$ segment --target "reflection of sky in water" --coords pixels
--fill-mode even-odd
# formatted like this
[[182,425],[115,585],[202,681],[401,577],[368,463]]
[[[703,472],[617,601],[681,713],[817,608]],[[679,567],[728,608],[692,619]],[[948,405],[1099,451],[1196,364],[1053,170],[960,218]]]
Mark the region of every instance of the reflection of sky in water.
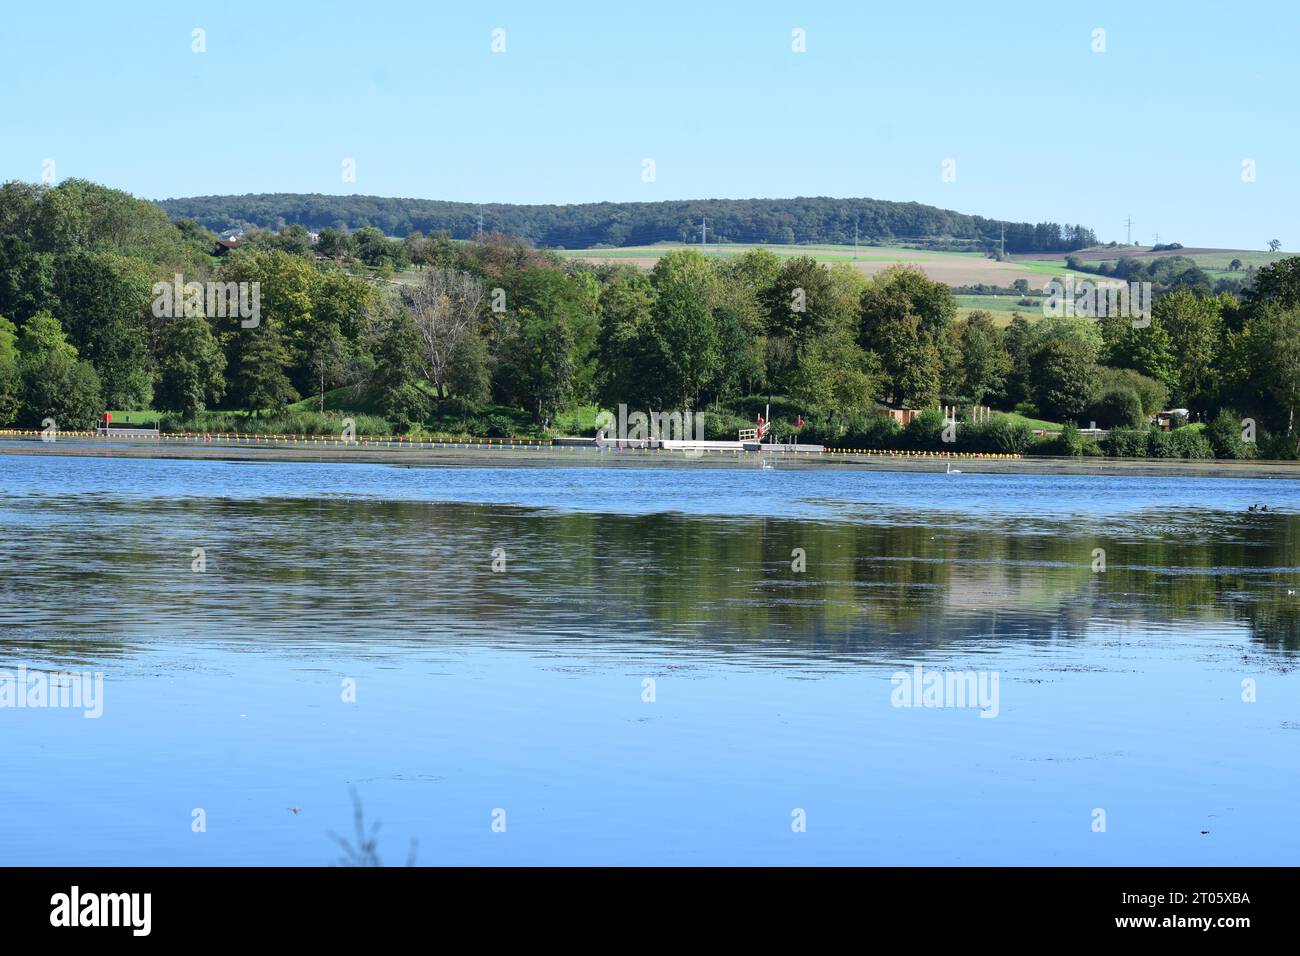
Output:
[[[327,863],[335,857],[325,831],[349,832],[348,783],[384,823],[389,862],[404,861],[406,835],[420,836],[420,862],[1292,863],[1300,846],[1289,809],[1300,751],[1295,541],[1300,527],[1300,483],[1272,480],[1050,477],[731,469],[409,468],[405,467],[0,457],[0,669],[22,662],[104,670],[107,713],[97,722],[59,711],[0,711],[5,750],[30,772],[0,782],[0,833],[14,863]],[[890,674],[913,665],[1000,673],[1002,713],[993,721],[964,710],[902,710],[889,706]],[[221,822],[221,837],[188,832],[193,806]],[[492,840],[487,813],[509,807],[510,835]],[[339,703],[341,676],[358,678],[358,704]],[[809,833],[789,833],[790,808],[809,810]],[[1089,812],[1107,807],[1110,832],[1092,834]],[[1242,678],[1258,681],[1258,703],[1240,702]],[[190,572],[193,547],[207,549],[207,573]],[[643,678],[657,680],[657,703],[640,702]],[[491,572],[492,549],[506,551],[507,572]],[[792,549],[805,549],[807,572],[791,571]],[[1092,573],[1093,549],[1105,549],[1106,573]],[[1260,500],[1277,513],[1246,514]]]

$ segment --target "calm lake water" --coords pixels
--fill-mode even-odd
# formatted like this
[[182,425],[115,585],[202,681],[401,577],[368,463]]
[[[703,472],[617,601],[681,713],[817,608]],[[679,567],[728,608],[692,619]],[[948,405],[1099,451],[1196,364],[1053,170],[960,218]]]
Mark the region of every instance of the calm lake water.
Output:
[[[102,717],[88,720],[78,708],[0,707],[0,864],[333,864],[344,854],[335,836],[355,844],[354,793],[386,863],[449,864],[1293,864],[1300,860],[1300,482],[1248,480],[997,476],[720,468],[444,468],[0,456],[0,668],[103,673]],[[965,675],[996,697],[901,707],[899,675]]]

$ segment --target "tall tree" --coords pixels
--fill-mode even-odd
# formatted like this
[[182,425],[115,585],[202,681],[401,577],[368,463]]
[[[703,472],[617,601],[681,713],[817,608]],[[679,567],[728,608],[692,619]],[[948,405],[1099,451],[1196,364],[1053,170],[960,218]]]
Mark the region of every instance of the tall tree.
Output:
[[12,425],[19,415],[21,396],[21,378],[18,361],[19,355],[17,344],[18,333],[15,325],[0,315],[0,427]]
[[353,246],[350,235],[345,231],[327,227],[320,230],[316,247],[316,251],[321,255],[334,259],[342,259],[347,258],[353,253]]
[[388,302],[380,311],[372,386],[386,418],[401,431],[407,431],[425,420],[429,412],[429,397],[420,384],[423,378],[418,357],[421,347],[420,337],[408,311],[396,302]]
[[1250,361],[1251,377],[1257,391],[1260,405],[1269,419],[1300,443],[1300,432],[1297,428],[1296,413],[1300,405],[1300,307],[1283,308],[1275,305],[1263,306],[1248,323],[1244,333],[1245,351]]
[[81,356],[95,366],[101,378],[105,401],[112,408],[133,410],[148,407],[152,393],[153,359],[146,321],[152,296],[153,277],[150,268],[141,260],[110,253],[74,251],[55,258],[56,291],[59,302],[57,312],[69,338]]
[[831,325],[837,301],[829,271],[810,256],[799,256],[784,262],[775,280],[762,296],[768,313],[768,334],[786,336],[795,343],[797,350],[802,341],[824,331]]
[[318,299],[317,287],[320,280],[310,261],[279,250],[254,248],[235,251],[224,263],[220,277],[223,283],[242,284],[240,295],[247,297],[250,308],[256,302],[258,316],[246,319],[228,309],[225,317],[209,316],[214,332],[227,355],[227,374],[238,394],[245,377],[241,365],[247,346],[257,337],[249,334],[257,330],[250,323],[275,326],[274,340],[285,349],[286,360],[282,364],[295,392],[311,394],[316,389],[313,375],[306,358],[305,342],[316,319],[315,310]]
[[1031,323],[1020,312],[1015,312],[1003,335],[1003,341],[1011,360],[1004,387],[1007,402],[1012,407],[1030,398],[1030,376],[1034,347]]
[[39,252],[22,236],[0,233],[0,311],[21,327],[29,317],[41,311],[50,311],[58,307],[58,301],[54,286],[54,258],[51,254]]
[[652,321],[658,338],[665,344],[664,395],[668,402],[684,410],[694,408],[702,392],[717,375],[722,362],[718,325],[713,313],[717,279],[709,262],[696,249],[675,249],[663,256],[651,272],[657,295],[652,312]]
[[418,364],[423,376],[432,386],[439,415],[444,400],[449,394],[449,381],[453,358],[459,345],[479,320],[484,298],[483,282],[471,274],[444,267],[434,267],[427,270],[420,285],[403,289],[403,296],[419,341]]
[[754,391],[762,386],[765,380],[765,356],[764,311],[752,286],[736,274],[723,271],[717,287],[713,311],[718,331],[719,349],[723,359],[713,380],[709,383],[708,391],[715,400],[725,400]]
[[767,293],[777,280],[782,268],[781,260],[776,254],[762,247],[755,247],[721,263],[719,269],[724,278],[731,279],[750,289],[760,301],[764,301]]
[[503,361],[503,385],[514,400],[528,409],[535,424],[548,419],[561,405],[567,395],[573,373],[571,331],[561,316],[536,311],[526,304],[510,317],[510,329],[506,336],[506,356]]
[[298,400],[299,395],[285,371],[290,361],[290,352],[277,322],[263,321],[255,328],[246,330],[240,340],[239,364],[236,382],[238,396],[244,406],[253,409],[258,416],[263,408],[278,412],[285,403]]
[[988,396],[1001,393],[1012,366],[1012,359],[1003,342],[1001,333],[994,324],[991,314],[983,310],[971,313],[962,325],[960,333],[960,361],[962,373],[962,391],[976,405],[982,404]]
[[885,389],[894,402],[914,407],[938,406],[944,369],[954,366],[949,331],[956,312],[956,302],[947,286],[931,281],[920,269],[895,267],[883,271],[862,294],[859,337],[863,346],[879,355],[885,375]]
[[1203,413],[1215,403],[1220,383],[1220,361],[1224,346],[1224,327],[1222,315],[1225,300],[1219,297],[1201,297],[1184,289],[1163,296],[1153,304],[1153,317],[1167,331],[1172,362],[1171,386],[1175,403]]
[[76,349],[67,340],[57,319],[45,311],[32,316],[24,326],[18,344],[21,391],[18,422],[26,427],[43,427],[46,419],[52,419],[60,431],[92,428],[103,408],[99,379],[91,363],[78,359]]
[[1113,324],[1118,326],[1118,334],[1107,343],[1106,363],[1121,368],[1129,368],[1172,387],[1177,380],[1177,370],[1169,336],[1159,318],[1153,316],[1148,324],[1142,327],[1135,327],[1129,318],[1120,318]]
[[920,331],[937,344],[939,334],[954,321],[957,309],[956,301],[950,289],[942,283],[930,280],[921,269],[913,266],[897,266],[884,270],[863,293],[861,303],[862,318],[865,334],[869,335],[872,324],[909,313],[918,317]]
[[1278,260],[1259,269],[1255,274],[1253,281],[1247,290],[1247,301],[1254,305],[1270,303],[1286,308],[1300,305],[1300,256],[1292,256]]
[[1095,352],[1084,339],[1076,337],[1061,337],[1048,340],[1035,354],[1031,376],[1034,398],[1040,413],[1051,420],[1063,422],[1075,421],[1084,412],[1093,394],[1096,375]]
[[160,408],[178,411],[189,418],[220,399],[227,388],[224,373],[226,358],[210,329],[208,321],[203,316],[183,317],[171,319],[165,331],[159,364],[159,379],[154,398],[155,404]]
[[600,293],[600,329],[598,339],[599,374],[597,382],[597,397],[602,405],[612,409],[623,403],[634,409],[648,410],[655,407],[659,394],[658,369],[663,365],[666,346],[659,338],[652,317],[656,293],[648,277],[632,271],[624,271],[609,282]]
[[882,375],[878,356],[859,347],[851,328],[841,325],[812,339],[805,347],[792,381],[791,395],[811,411],[829,412],[841,417],[872,411],[874,397],[880,392]]
[[348,344],[336,322],[317,320],[311,327],[303,344],[304,358],[312,376],[319,411],[325,411],[325,392],[342,384],[347,379],[350,365],[350,352]]

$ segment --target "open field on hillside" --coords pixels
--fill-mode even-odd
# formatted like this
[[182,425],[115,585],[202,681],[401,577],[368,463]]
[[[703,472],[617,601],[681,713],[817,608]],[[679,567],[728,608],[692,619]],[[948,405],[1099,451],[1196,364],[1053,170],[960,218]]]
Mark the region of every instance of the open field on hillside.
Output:
[[1181,256],[1191,258],[1202,268],[1226,268],[1231,259],[1238,258],[1245,264],[1254,264],[1258,267],[1295,254],[1282,251],[1275,253],[1258,250],[1247,250],[1206,247],[1188,247],[1180,249],[1166,249],[1157,252],[1146,246],[1116,247],[1100,246],[1071,253],[1041,254],[1039,258],[1063,262],[1068,254],[1084,261],[1116,260],[1119,256],[1139,258],[1145,260],[1164,257]]
[[[977,253],[943,252],[891,246],[846,245],[810,244],[806,245],[761,245],[783,259],[806,255],[826,264],[846,263],[872,276],[894,265],[909,264],[921,267],[931,279],[953,286],[985,284],[1009,287],[1018,279],[1026,279],[1033,288],[1039,288],[1053,276],[1087,275],[1066,269],[1063,255],[1059,258],[1042,256],[999,262]],[[665,252],[683,245],[666,243],[649,246],[559,251],[561,256],[594,263],[627,263],[649,270]],[[744,244],[711,244],[706,246],[692,245],[710,256],[733,257],[756,247]]]
[[958,306],[958,319],[964,319],[975,311],[985,311],[991,314],[995,325],[1004,327],[1009,324],[1014,314],[1019,313],[1032,322],[1042,316],[1044,299],[1040,296],[1029,296],[1030,304],[1020,304],[1023,297],[1012,295],[970,295],[960,294],[955,296]]
[[[1231,272],[1228,265],[1235,259],[1241,261],[1243,270],[1252,265],[1257,269],[1295,253],[1201,247],[1191,247],[1153,252],[1150,247],[1135,246],[1122,249],[1099,247],[1068,254],[1090,263],[1106,262],[1113,266],[1122,258],[1135,258],[1145,263],[1155,259],[1176,256],[1189,258],[1213,279],[1244,276],[1244,271]],[[1042,256],[1042,260],[1063,266],[1067,255],[1063,253],[1058,255]]]

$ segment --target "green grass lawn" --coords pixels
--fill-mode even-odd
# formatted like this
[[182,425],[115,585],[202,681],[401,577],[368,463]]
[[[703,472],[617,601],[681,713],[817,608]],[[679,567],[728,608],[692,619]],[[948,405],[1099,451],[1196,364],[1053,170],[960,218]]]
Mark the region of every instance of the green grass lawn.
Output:
[[1015,257],[1014,261],[1020,266],[1028,271],[1041,275],[1050,276],[1061,276],[1072,275],[1077,276],[1090,274],[1067,268],[1062,261],[1042,259],[1037,259],[1030,257]]
[[1032,429],[1042,429],[1052,431],[1060,431],[1063,426],[1059,423],[1028,417],[1016,412],[993,412],[993,416],[1005,418],[1014,423],[1024,424]]
[[558,412],[555,417],[553,424],[553,432],[563,436],[580,436],[594,433],[597,425],[597,418],[601,411],[599,405],[580,405]]
[[[380,410],[371,402],[351,388],[346,387],[327,391],[324,395],[324,411],[335,411],[359,412],[369,414],[379,414]],[[321,409],[321,398],[315,394],[285,407],[291,412],[315,412]]]

